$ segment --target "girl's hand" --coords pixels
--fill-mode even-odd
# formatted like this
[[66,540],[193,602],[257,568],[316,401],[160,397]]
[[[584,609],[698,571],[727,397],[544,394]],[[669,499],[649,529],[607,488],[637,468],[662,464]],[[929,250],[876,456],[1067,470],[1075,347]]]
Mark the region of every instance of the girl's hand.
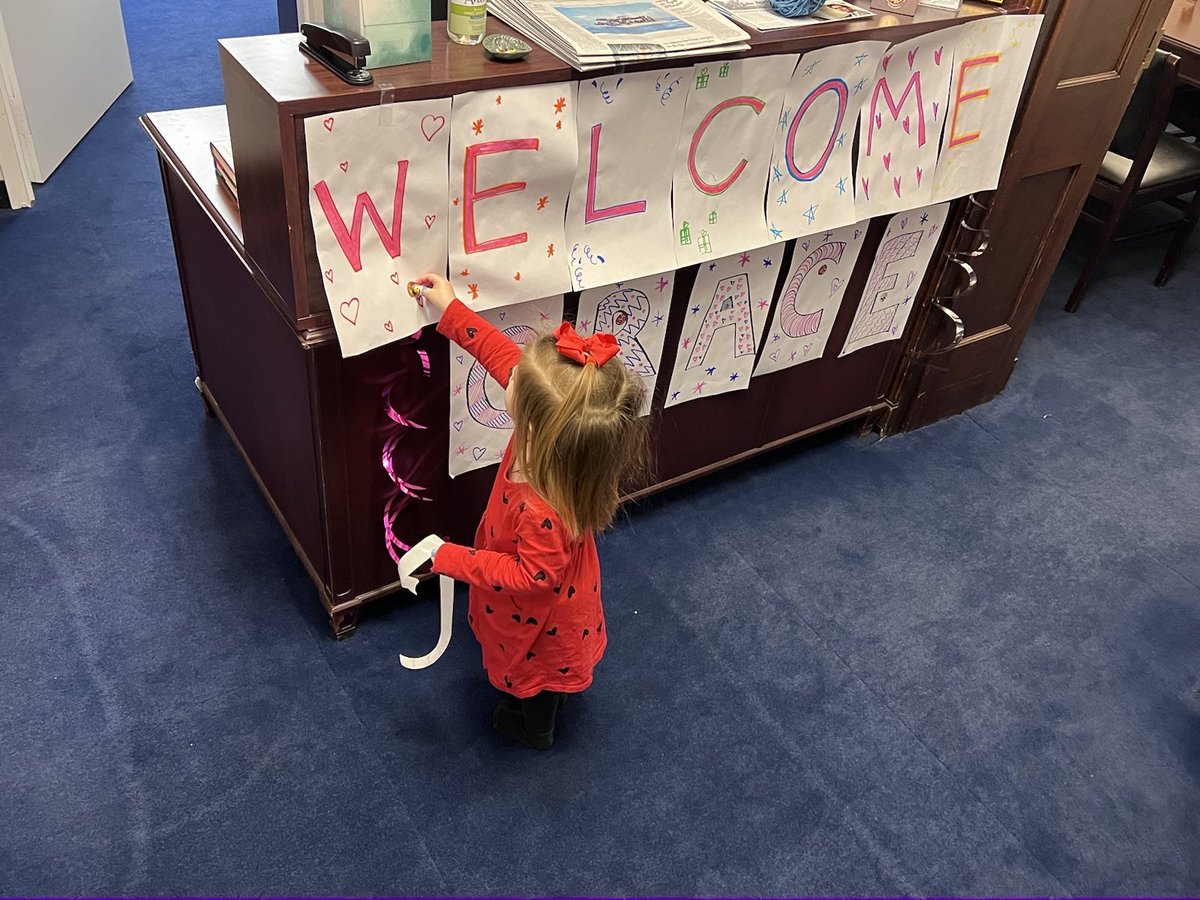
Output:
[[417,283],[425,286],[422,298],[444,312],[455,298],[454,290],[449,280],[439,274],[427,273],[416,278]]

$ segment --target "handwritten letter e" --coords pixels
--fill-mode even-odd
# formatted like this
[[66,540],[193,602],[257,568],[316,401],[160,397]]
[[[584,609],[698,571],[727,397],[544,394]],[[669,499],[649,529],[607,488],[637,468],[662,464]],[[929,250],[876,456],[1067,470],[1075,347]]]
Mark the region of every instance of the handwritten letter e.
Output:
[[910,94],[915,94],[917,109],[917,147],[923,146],[926,141],[926,128],[921,83],[921,69],[916,69],[911,75],[900,98],[899,103],[895,102],[885,75],[879,77],[872,95],[868,128],[866,155],[870,156],[872,152],[873,139],[876,128],[881,126],[882,117],[877,113],[877,106],[880,96],[882,96],[894,121],[899,121],[901,112]]
[[959,113],[963,104],[973,100],[981,100],[990,95],[990,86],[964,93],[963,89],[968,69],[979,66],[999,64],[1001,56],[998,52],[964,59],[960,62],[957,75],[953,110],[947,146],[953,148],[978,140],[982,133],[978,130],[960,135],[957,131]]
[[361,271],[361,240],[362,222],[364,211],[369,216],[380,239],[393,260],[401,255],[401,236],[404,198],[408,161],[402,160],[397,162],[397,175],[393,199],[392,224],[386,228],[370,195],[365,191],[358,194],[355,200],[351,225],[347,227],[332,197],[326,181],[322,180],[313,187],[326,218],[344,254],[355,272]]
[[527,187],[526,182],[507,182],[482,190],[477,189],[477,173],[478,157],[518,150],[531,150],[535,152],[539,149],[539,140],[535,138],[523,138],[488,142],[467,146],[465,150],[463,185],[463,239],[464,251],[469,254],[521,244],[527,241],[527,233],[523,232],[506,235],[480,242],[476,232],[475,209],[476,202],[512,192],[521,191]]

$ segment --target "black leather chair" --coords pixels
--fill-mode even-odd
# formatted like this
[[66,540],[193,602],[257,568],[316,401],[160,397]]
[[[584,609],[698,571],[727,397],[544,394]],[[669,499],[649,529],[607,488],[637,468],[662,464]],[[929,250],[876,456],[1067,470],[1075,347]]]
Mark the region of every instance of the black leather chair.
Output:
[[[1090,192],[1090,199],[1108,209],[1102,216],[1085,209],[1080,218],[1100,223],[1099,234],[1065,307],[1068,312],[1076,311],[1096,270],[1114,242],[1168,232],[1172,237],[1154,284],[1164,285],[1200,214],[1200,147],[1165,131],[1177,82],[1179,57],[1158,49],[1141,77]],[[1184,213],[1177,220],[1132,233],[1117,235],[1117,228],[1125,214],[1133,208],[1156,202],[1165,202]],[[1191,200],[1182,199],[1192,193]]]

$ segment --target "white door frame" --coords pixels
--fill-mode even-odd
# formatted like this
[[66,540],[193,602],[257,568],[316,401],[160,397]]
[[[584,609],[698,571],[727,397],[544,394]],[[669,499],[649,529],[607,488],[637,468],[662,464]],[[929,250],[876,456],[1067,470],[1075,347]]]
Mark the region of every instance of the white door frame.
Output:
[[29,207],[33,202],[32,168],[28,154],[31,149],[29,130],[20,96],[6,32],[0,16],[0,178],[5,184],[11,205],[14,209]]

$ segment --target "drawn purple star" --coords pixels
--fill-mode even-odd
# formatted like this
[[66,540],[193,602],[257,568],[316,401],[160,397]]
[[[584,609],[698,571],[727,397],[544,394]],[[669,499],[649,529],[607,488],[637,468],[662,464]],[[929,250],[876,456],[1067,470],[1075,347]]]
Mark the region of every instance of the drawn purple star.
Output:
[[700,307],[699,306],[695,306],[691,308],[691,314],[695,314],[699,313],[700,309]]
[[679,391],[673,391],[670,398],[673,401],[678,398],[679,395]]
[[743,252],[739,259],[739,264],[744,267],[750,260],[749,253]]
[[862,53],[855,56],[855,61],[854,66],[856,67],[860,66],[863,61],[868,57],[868,53]]
[[736,381],[741,373],[735,372],[729,376],[729,381],[732,382]]
[[716,263],[714,262],[709,264],[709,271],[713,271],[716,267]]
[[777,333],[775,333],[772,338],[772,342],[778,342],[781,340],[781,336]]
[[790,354],[789,361],[794,361],[797,355],[796,351],[792,351]]
[[669,282],[665,278],[660,276],[657,285],[657,290],[661,293],[667,286]]
[[854,86],[854,92],[856,93],[862,90],[865,84],[865,78],[858,81]]
[[774,261],[769,258],[763,258],[763,267],[768,268],[772,266]]
[[663,320],[663,314],[660,313],[655,315],[654,321],[655,325],[661,324]]
[[715,365],[714,367],[710,367],[706,369],[706,374],[710,376],[710,377],[714,375],[715,371]]
[[920,224],[926,224],[928,220],[928,213],[922,213],[920,220]]

